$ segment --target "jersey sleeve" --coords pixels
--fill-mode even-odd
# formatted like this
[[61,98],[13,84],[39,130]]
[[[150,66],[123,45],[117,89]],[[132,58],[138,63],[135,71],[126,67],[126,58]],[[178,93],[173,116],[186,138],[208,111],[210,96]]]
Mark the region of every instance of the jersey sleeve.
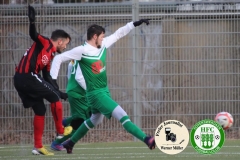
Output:
[[131,30],[135,28],[135,25],[134,27],[133,22],[130,22],[128,23],[124,26],[115,31],[112,35],[109,36],[104,38],[103,41],[103,45],[107,48],[108,48],[118,40],[128,34]]
[[82,56],[83,52],[84,54],[84,50],[83,46],[80,46],[76,47],[71,50],[65,52],[61,54],[56,55],[53,60],[50,71],[50,75],[51,75],[53,79],[57,79],[61,63],[71,60],[80,60]]
[[39,42],[38,37],[39,34],[38,34],[36,30],[35,23],[30,23],[29,28],[29,34],[32,40],[36,42]]
[[42,73],[44,80],[51,84],[57,91],[59,88],[58,84],[57,83],[53,81],[52,77],[50,76],[50,72],[48,71],[47,66],[42,69]]
[[32,40],[37,43],[40,43],[44,46],[49,44],[49,38],[43,36],[39,34],[36,30],[35,23],[31,23],[29,29],[29,34]]
[[79,65],[79,64],[78,62],[75,76],[75,79],[81,87],[85,90],[86,90],[86,83],[83,75],[81,69]]
[[35,42],[39,42],[44,46],[48,46],[50,41],[49,38],[43,36],[39,34],[38,35],[37,39],[39,39]]

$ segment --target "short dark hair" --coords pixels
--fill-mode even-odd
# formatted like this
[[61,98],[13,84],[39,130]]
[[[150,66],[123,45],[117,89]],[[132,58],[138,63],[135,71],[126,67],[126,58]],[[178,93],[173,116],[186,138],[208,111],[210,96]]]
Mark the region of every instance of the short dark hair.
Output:
[[58,29],[54,31],[53,30],[51,37],[52,40],[55,41],[60,38],[69,38],[70,41],[69,42],[71,41],[71,37],[68,33],[63,30],[59,29]]
[[91,40],[94,35],[96,34],[98,36],[103,33],[104,34],[105,33],[105,29],[101,26],[94,24],[90,26],[89,27],[87,31],[87,40]]

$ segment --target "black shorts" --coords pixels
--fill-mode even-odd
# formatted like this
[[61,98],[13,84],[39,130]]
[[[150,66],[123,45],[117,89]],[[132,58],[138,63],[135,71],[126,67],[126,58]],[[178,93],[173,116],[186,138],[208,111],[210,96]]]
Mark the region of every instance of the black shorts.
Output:
[[45,98],[48,102],[52,103],[56,102],[60,100],[60,96],[58,91],[50,84],[46,81],[39,75],[31,73],[27,74],[20,74],[16,73],[14,76],[14,85],[23,103],[24,108],[28,108],[33,106],[37,103],[44,100]]

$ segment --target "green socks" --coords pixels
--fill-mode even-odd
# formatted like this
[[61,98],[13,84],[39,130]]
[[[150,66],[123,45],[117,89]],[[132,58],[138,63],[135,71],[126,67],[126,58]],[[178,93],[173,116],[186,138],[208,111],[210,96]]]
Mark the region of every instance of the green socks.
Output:
[[94,126],[90,120],[89,118],[88,120],[84,121],[85,122],[81,124],[81,125],[73,135],[71,138],[71,141],[75,143],[79,142],[77,141],[79,140],[87,133],[89,129],[94,127]]
[[125,116],[121,118],[120,121],[122,124],[125,130],[126,130],[131,134],[140,140],[144,142],[144,138],[146,137],[146,134],[137,126],[133,123],[131,121],[128,116]]

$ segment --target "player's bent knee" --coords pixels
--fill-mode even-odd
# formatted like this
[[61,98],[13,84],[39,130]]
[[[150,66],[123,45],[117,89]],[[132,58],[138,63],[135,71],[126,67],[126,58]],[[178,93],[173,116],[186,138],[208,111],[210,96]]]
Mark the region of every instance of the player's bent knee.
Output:
[[100,117],[96,124],[95,125],[95,126],[102,123],[103,121],[104,116]]
[[103,121],[103,117],[102,117],[97,120],[93,122],[94,126],[96,126],[102,123]]
[[112,117],[113,117],[120,121],[123,117],[127,116],[127,113],[123,110],[121,106],[118,105],[113,111],[112,113]]
[[98,125],[98,124],[102,123],[104,117],[105,116],[100,113],[97,114],[92,114],[92,116],[90,118],[91,121],[94,126]]

